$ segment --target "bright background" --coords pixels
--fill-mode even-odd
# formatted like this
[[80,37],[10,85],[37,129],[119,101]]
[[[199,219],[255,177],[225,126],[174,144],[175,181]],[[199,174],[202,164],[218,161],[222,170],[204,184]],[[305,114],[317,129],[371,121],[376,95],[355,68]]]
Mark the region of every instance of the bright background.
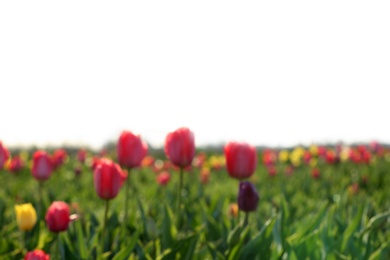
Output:
[[390,143],[389,97],[390,76],[390,1],[201,1],[191,1],[0,1],[0,138],[6,146],[20,145],[77,144],[99,147],[110,140],[116,140],[122,130],[127,129],[140,134],[153,146],[161,146],[167,133],[181,126],[188,126],[194,131],[197,145],[223,143],[230,140],[246,141],[258,145],[285,146],[315,142],[351,142],[376,140]]

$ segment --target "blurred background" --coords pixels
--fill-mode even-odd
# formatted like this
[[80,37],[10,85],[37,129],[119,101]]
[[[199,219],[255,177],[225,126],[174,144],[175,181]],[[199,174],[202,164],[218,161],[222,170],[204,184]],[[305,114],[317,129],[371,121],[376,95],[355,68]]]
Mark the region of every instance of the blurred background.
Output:
[[231,140],[244,141],[260,146],[291,146],[301,144],[342,142],[347,143],[378,141],[384,143],[390,143],[389,98],[390,72],[390,3],[386,1],[367,2],[355,1],[329,1],[318,3],[307,1],[275,1],[271,3],[219,1],[199,1],[188,3],[177,1],[116,2],[90,1],[53,2],[49,1],[0,2],[0,140],[7,146],[35,146],[78,145],[98,148],[111,141],[116,141],[121,131],[126,129],[139,134],[153,147],[162,147],[166,134],[182,126],[187,126],[194,132],[197,146],[218,145]]

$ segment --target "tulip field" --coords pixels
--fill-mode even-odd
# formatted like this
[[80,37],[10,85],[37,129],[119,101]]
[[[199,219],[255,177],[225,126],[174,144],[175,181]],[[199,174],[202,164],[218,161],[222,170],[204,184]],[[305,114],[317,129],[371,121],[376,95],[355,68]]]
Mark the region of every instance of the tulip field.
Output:
[[84,147],[51,149],[15,150],[6,148],[6,140],[0,140],[0,178],[2,185],[0,192],[0,259],[257,259],[390,259],[390,148],[376,142],[354,145],[318,145],[260,149],[246,143],[230,142],[219,148],[202,148],[195,145],[196,135],[186,127],[167,134],[163,150],[151,149],[140,137],[124,130],[113,149],[93,151]]

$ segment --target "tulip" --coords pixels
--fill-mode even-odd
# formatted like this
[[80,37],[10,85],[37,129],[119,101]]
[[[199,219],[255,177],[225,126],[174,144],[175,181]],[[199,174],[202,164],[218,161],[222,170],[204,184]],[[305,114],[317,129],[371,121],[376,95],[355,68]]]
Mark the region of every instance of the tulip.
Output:
[[142,161],[146,155],[148,151],[148,147],[146,143],[142,141],[139,135],[137,136],[132,133],[133,132],[127,131],[123,131],[120,136],[117,145],[117,151],[119,164],[126,167],[130,168],[139,167]]
[[16,173],[20,171],[24,166],[24,162],[22,160],[19,156],[14,156],[9,163],[8,168],[8,170],[14,173]]
[[234,218],[237,218],[238,216],[239,211],[238,204],[236,203],[231,203],[229,206],[229,212],[228,210],[229,216],[230,216]]
[[26,203],[28,204],[15,205],[15,210],[17,223],[20,230],[24,231],[28,231],[32,230],[35,225],[37,221],[37,214],[34,207],[33,207],[31,203]]
[[9,157],[9,152],[7,148],[3,145],[1,141],[0,142],[0,169],[4,168],[3,167],[3,166],[8,159]]
[[257,164],[257,153],[255,147],[246,143],[234,142],[229,142],[224,148],[227,169],[230,176],[237,179],[242,179],[249,178],[255,172]]
[[52,160],[53,168],[55,169],[62,165],[65,161],[67,157],[67,154],[65,150],[63,149],[59,149],[55,151],[52,156]]
[[44,181],[48,179],[51,175],[53,171],[53,166],[51,158],[45,151],[36,151],[33,156],[33,160],[32,173],[33,177],[40,181]]
[[80,163],[84,163],[86,159],[87,153],[87,151],[83,149],[79,149],[81,150],[78,150],[77,155],[77,159]]
[[100,198],[105,200],[109,200],[115,198],[123,184],[126,177],[124,172],[122,170],[119,165],[108,159],[103,158],[99,160],[95,169],[94,170],[94,184],[95,190]]
[[320,177],[320,170],[317,168],[313,168],[311,171],[311,176],[315,179],[319,179]]
[[255,211],[257,208],[258,204],[259,196],[254,185],[251,183],[247,181],[243,182],[240,182],[239,187],[238,203],[239,207],[240,210],[246,212]]
[[169,160],[175,165],[181,168],[191,165],[193,159],[195,154],[195,149],[194,134],[187,128],[183,127],[178,129],[175,131],[168,134],[165,141],[164,151]]
[[70,219],[70,212],[68,204],[62,201],[54,201],[49,207],[46,213],[45,218],[46,223],[48,228],[51,232],[58,233],[67,230],[69,225]]
[[201,169],[200,174],[200,180],[203,185],[207,184],[209,182],[210,176],[210,169],[205,167]]
[[44,252],[45,251],[39,249],[35,249],[35,250],[28,252],[27,253],[24,258],[24,260],[50,260],[50,256]]
[[166,171],[165,171],[161,172],[161,173],[157,175],[156,180],[158,184],[162,186],[166,186],[169,183],[171,175],[170,177],[170,174]]

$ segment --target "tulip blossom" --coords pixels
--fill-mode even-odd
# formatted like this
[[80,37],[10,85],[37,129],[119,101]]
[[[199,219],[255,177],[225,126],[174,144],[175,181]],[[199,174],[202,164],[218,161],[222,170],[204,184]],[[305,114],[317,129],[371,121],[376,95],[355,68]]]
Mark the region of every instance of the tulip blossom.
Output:
[[58,233],[67,230],[69,225],[70,219],[70,212],[68,204],[62,201],[54,201],[49,207],[46,213],[45,218],[46,223],[48,228],[51,232]]
[[24,162],[22,160],[19,156],[14,156],[11,160],[8,165],[8,170],[14,173],[16,173],[20,171],[24,166]]
[[35,250],[28,252],[27,253],[24,258],[24,260],[50,260],[50,256],[44,252],[45,251],[39,249],[35,249]]
[[185,127],[178,129],[175,131],[168,134],[165,140],[164,150],[167,157],[175,166],[182,168],[192,165],[191,164],[195,154],[195,145],[194,136],[193,132],[189,129]]
[[31,203],[26,203],[28,204],[15,205],[15,209],[16,219],[19,229],[23,231],[28,231],[32,230],[35,225],[37,221],[37,215],[35,209],[32,205]]
[[123,184],[123,183],[127,176],[122,170],[119,165],[108,159],[103,158],[99,160],[95,169],[94,170],[94,186],[97,193],[100,198],[105,200],[109,200],[115,198]]
[[53,168],[55,169],[62,165],[65,161],[67,157],[67,154],[65,150],[63,149],[59,149],[55,151],[54,152],[52,156],[52,160]]
[[238,216],[239,211],[238,204],[236,203],[231,203],[229,206],[229,212],[228,210],[229,216],[230,216],[234,218],[237,218]]
[[0,142],[0,169],[2,169],[5,162],[8,160],[9,156],[9,152],[7,148],[3,145],[1,141]]
[[257,153],[255,147],[246,143],[234,142],[229,142],[224,148],[224,150],[226,161],[227,170],[230,176],[237,179],[243,179],[248,178],[252,176],[256,169],[257,163]]
[[317,168],[313,168],[311,171],[311,176],[315,179],[321,178],[320,177],[320,170]]
[[259,198],[259,196],[254,185],[251,183],[247,181],[243,182],[240,182],[239,188],[238,201],[238,205],[240,210],[246,212],[254,211],[257,209]]
[[165,171],[161,172],[161,173],[157,175],[156,180],[158,184],[162,186],[166,186],[169,183],[171,176],[167,171]]
[[200,182],[203,184],[207,184],[209,182],[210,176],[210,169],[205,167],[201,169],[200,174]]
[[79,149],[81,150],[78,150],[77,155],[77,160],[82,163],[84,163],[86,159],[87,153],[87,151],[83,149]]
[[139,135],[138,136],[129,131],[123,131],[120,136],[117,145],[117,150],[118,160],[120,165],[125,167],[132,168],[140,166],[142,161],[146,155],[148,151],[148,147],[146,143],[142,141]]
[[32,173],[33,177],[40,181],[44,181],[48,179],[51,175],[53,171],[53,166],[51,157],[44,151],[36,151],[33,156],[33,160]]

